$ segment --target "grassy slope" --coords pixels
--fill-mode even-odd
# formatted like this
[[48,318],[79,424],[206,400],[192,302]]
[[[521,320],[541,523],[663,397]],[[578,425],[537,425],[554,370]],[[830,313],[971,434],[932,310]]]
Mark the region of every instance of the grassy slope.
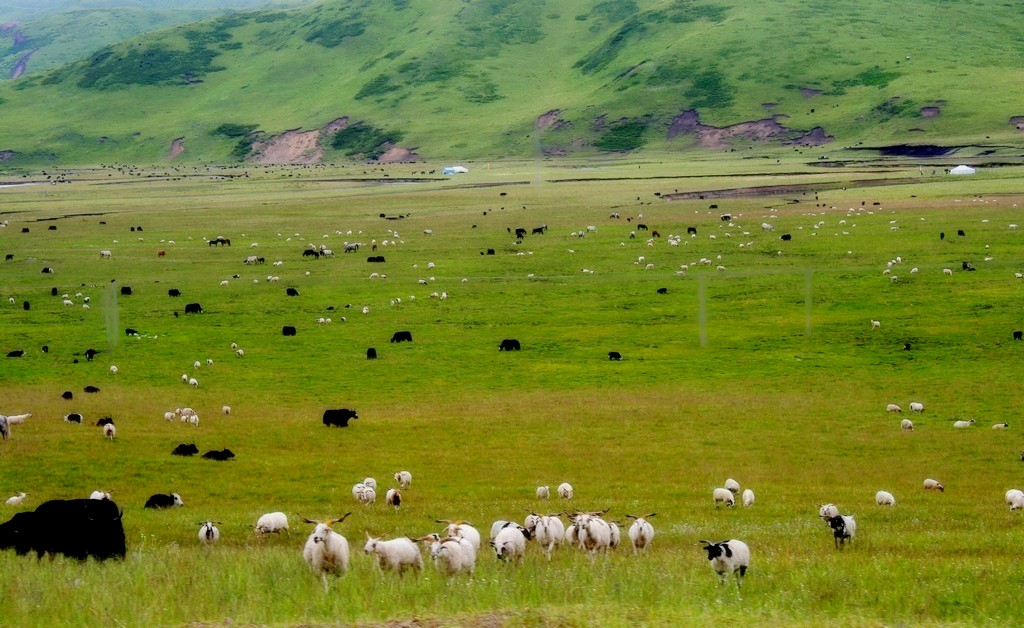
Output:
[[[404,143],[432,156],[461,157],[525,156],[537,150],[596,140],[592,120],[647,117],[649,146],[663,149],[666,126],[677,112],[697,106],[704,122],[723,126],[776,113],[792,116],[785,123],[799,130],[821,125],[843,145],[871,138],[869,142],[940,142],[1009,141],[1016,133],[1007,120],[1017,113],[1013,87],[1021,80],[1012,9],[994,1],[967,13],[949,2],[880,3],[854,6],[781,0],[760,4],[716,2],[697,4],[721,10],[690,15],[687,3],[645,2],[617,7],[583,1],[452,4],[417,2],[331,3],[296,11],[255,13],[222,27],[235,51],[213,43],[214,64],[228,69],[204,74],[201,85],[137,86],[98,91],[75,88],[85,68],[69,67],[58,85],[44,85],[38,76],[1,92],[3,114],[23,131],[1,147],[42,157],[49,151],[79,164],[105,159],[160,161],[173,137],[186,137],[187,159],[223,161],[230,151],[230,141],[206,135],[223,122],[254,123],[271,135],[289,128],[316,128],[341,115],[405,133]],[[216,28],[213,22],[148,36],[115,49],[116,55],[157,45],[184,48],[183,31]],[[569,126],[534,137],[534,120],[551,109],[560,109]],[[363,24],[363,32],[327,45],[306,41],[317,28],[334,37],[346,25]],[[357,99],[356,94],[382,75],[392,90]],[[918,118],[918,108],[946,101],[938,118]],[[595,54],[619,32],[625,44],[609,54]],[[822,88],[827,94],[806,101],[797,87]],[[885,80],[857,79],[877,65]],[[99,135],[118,138],[117,144],[94,145]],[[577,64],[588,59],[594,69],[584,72]],[[690,145],[686,138],[673,142],[672,149]],[[876,110],[895,97],[899,106]],[[763,102],[780,103],[769,113]]]
[[[674,176],[679,164],[642,162],[577,169],[501,163],[451,181],[399,186],[312,180],[360,177],[366,168],[290,170],[239,181],[188,169],[186,180],[86,183],[0,190],[9,226],[0,231],[0,248],[17,256],[0,279],[2,349],[29,348],[28,358],[0,360],[2,412],[35,412],[2,446],[0,491],[28,490],[31,502],[108,488],[124,508],[131,557],[122,564],[80,566],[60,560],[31,567],[9,552],[0,554],[0,572],[11,586],[0,604],[6,616],[54,623],[235,621],[272,624],[438,617],[457,622],[497,617],[511,623],[689,623],[720,617],[779,623],[905,623],[1006,621],[1018,613],[1017,594],[1004,583],[1020,578],[1021,519],[1002,505],[1002,491],[1020,484],[1016,422],[1019,350],[1008,331],[1020,327],[1019,233],[1006,224],[1021,221],[1019,170],[864,190],[824,190],[828,180],[915,175],[917,168],[820,174],[793,161],[775,166],[745,162],[696,164],[708,177],[614,181],[615,177]],[[414,579],[379,578],[356,550],[351,573],[324,595],[297,556],[306,530],[256,546],[246,529],[261,512],[278,509],[316,517],[356,510],[343,530],[358,550],[364,529],[387,534],[422,534],[434,517],[464,517],[482,526],[536,507],[533,486],[573,481],[577,507],[659,512],[654,551],[640,562],[621,550],[592,566],[576,552],[561,551],[550,567],[533,551],[521,570],[508,571],[483,554],[476,579],[448,586],[435,575]],[[737,218],[733,228],[703,201],[666,202],[653,193],[820,180],[822,208],[763,198],[717,201]],[[741,601],[715,585],[695,542],[707,537],[747,539],[756,561]],[[354,508],[347,489],[367,474],[383,482],[401,466],[416,476],[402,511]],[[395,237],[405,244],[380,250],[388,263],[368,266],[363,253],[312,262],[298,256],[309,241],[340,249],[344,240]],[[814,506],[826,500],[858,516],[861,532],[852,550],[835,554]],[[760,496],[753,509],[714,510],[709,491],[731,475]],[[229,446],[240,457],[225,465],[169,457],[173,444],[193,440],[204,450]],[[66,426],[58,417],[71,410],[117,418],[118,442],[105,444],[94,426]],[[210,554],[195,547],[193,522],[209,517],[223,521],[224,545]],[[355,406],[361,415],[349,430],[325,430],[319,412],[331,406]],[[927,405],[913,434],[901,433],[885,403]],[[181,491],[188,507],[163,514],[142,511],[148,493]],[[664,236],[651,247],[629,237],[624,218],[638,213]],[[200,410],[199,429],[162,421],[164,410],[187,404]],[[62,306],[49,287],[92,295],[92,309]],[[552,229],[515,246],[504,228],[544,224]],[[871,496],[882,487],[895,493],[900,505],[892,511],[875,508]],[[136,288],[134,296],[107,300],[111,277]],[[696,225],[699,236],[673,248],[663,238]],[[201,318],[169,316],[191,300],[207,309]],[[894,285],[881,271],[897,254],[906,260]],[[177,378],[208,357],[193,391]],[[285,265],[250,268],[240,262],[252,252]],[[498,353],[495,345],[508,336],[524,342],[520,353]],[[93,363],[71,363],[87,345],[105,349]],[[926,475],[948,486],[941,496],[919,490]],[[210,248],[201,239],[221,234],[233,238],[233,248]],[[806,271],[812,279],[811,335],[806,335]],[[387,343],[398,328],[413,331],[412,345]],[[565,235],[589,223],[599,230],[581,241]],[[704,348],[698,307],[703,284],[707,311]],[[978,428],[954,432],[951,421],[977,417]],[[981,270],[942,276],[967,258]],[[703,256],[728,267],[724,273],[692,264]],[[403,221],[382,221],[378,212],[413,214]],[[575,174],[607,181],[552,183]],[[283,323],[300,328],[295,339],[278,335]],[[88,382],[103,388],[96,397],[77,393]],[[368,345],[382,353],[375,363],[361,358]],[[446,302],[426,298],[432,289],[450,292]],[[240,360],[227,347],[234,340],[248,351]],[[604,359],[608,349],[624,353],[620,364]],[[126,325],[143,331],[141,339],[123,337]],[[165,296],[171,286],[183,290],[181,303]],[[392,167],[390,177],[412,175],[410,167]],[[541,184],[474,187],[538,179]],[[70,404],[57,396],[64,388],[77,392]],[[331,327],[313,324],[323,314],[335,318]],[[298,287],[301,297],[284,298],[285,286]],[[280,283],[250,282],[274,272]],[[1007,419],[1010,432],[987,429]],[[936,238],[963,228],[967,237]],[[749,172],[743,182],[720,174]],[[633,264],[642,254],[654,271]]]

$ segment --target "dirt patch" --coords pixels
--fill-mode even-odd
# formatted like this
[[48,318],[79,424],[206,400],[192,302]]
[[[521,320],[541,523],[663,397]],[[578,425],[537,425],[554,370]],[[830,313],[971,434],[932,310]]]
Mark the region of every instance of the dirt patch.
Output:
[[323,127],[324,134],[333,134],[349,126],[349,117],[340,117],[333,120]]
[[253,143],[253,150],[255,154],[251,161],[263,165],[276,164],[281,165],[290,164],[309,164],[318,163],[323,157],[323,149],[320,143],[321,130],[302,131],[297,129],[292,129],[267,139]]
[[539,130],[552,129],[556,129],[564,125],[564,121],[560,120],[561,110],[554,109],[538,117],[535,123],[535,128]]
[[933,118],[939,116],[941,111],[940,107],[936,106],[928,106],[922,107],[919,111],[919,113],[922,118]]
[[1010,118],[1009,123],[1019,130],[1024,132],[1024,116],[1014,116]]
[[173,140],[170,146],[168,154],[168,159],[173,159],[185,152],[186,148],[183,142],[184,138],[180,137]]
[[382,163],[414,162],[420,157],[410,149],[395,146],[389,149],[378,157],[377,161]]
[[805,99],[810,99],[819,95],[822,93],[822,90],[818,89],[804,87],[800,87],[799,90]]
[[744,122],[724,127],[718,127],[702,124],[696,111],[691,109],[674,118],[667,132],[667,139],[671,140],[682,134],[693,135],[701,147],[715,149],[729,148],[735,140],[763,142],[773,140],[780,140],[788,144],[819,145],[833,141],[833,137],[826,134],[820,126],[808,131],[794,130],[784,126],[780,121],[789,117],[783,114],[777,114],[765,119]]

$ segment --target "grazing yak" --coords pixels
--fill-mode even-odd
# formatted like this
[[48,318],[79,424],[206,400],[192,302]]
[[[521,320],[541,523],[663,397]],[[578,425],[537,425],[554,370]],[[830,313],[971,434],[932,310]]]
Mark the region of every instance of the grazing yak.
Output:
[[377,352],[375,348],[371,347],[367,349],[366,354],[366,358],[369,360],[377,359]]
[[282,327],[282,336],[296,336],[297,331],[295,327],[286,325]]
[[226,448],[222,450],[212,450],[203,454],[202,458],[217,461],[227,461],[235,458],[235,454]]
[[180,297],[181,293],[179,289],[173,288],[168,290],[168,296],[171,297]]
[[184,310],[185,314],[199,314],[203,313],[203,309],[199,303],[190,303],[186,305]]
[[323,424],[326,426],[348,427],[349,420],[358,418],[355,410],[343,408],[341,409],[329,409],[324,412],[323,417]]
[[391,343],[410,342],[412,341],[412,335],[410,331],[396,331],[393,335],[390,341]]
[[519,351],[521,348],[520,342],[515,339],[505,339],[501,341],[499,347],[499,351]]
[[120,289],[120,294],[123,296],[131,296],[132,294],[132,288],[129,286],[122,286]]
[[176,446],[172,451],[172,455],[181,456],[192,456],[199,453],[199,449],[194,443],[188,444],[183,443]]
[[614,361],[620,361],[622,358],[620,352],[614,351],[609,351],[608,354],[609,360]]
[[10,520],[0,525],[0,549],[14,548],[18,556],[34,551],[39,559],[45,554],[55,555],[60,554],[83,561],[90,556],[100,560],[115,558],[124,559],[126,552],[125,537],[122,521],[122,514],[114,502],[107,500],[75,499],[71,500],[53,500],[42,503],[35,511],[18,513]]

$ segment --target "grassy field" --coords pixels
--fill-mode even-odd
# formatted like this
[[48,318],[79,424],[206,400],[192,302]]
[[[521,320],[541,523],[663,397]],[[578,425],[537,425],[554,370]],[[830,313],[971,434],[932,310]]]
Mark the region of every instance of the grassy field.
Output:
[[[15,624],[341,623],[419,620],[439,624],[696,624],[720,619],[791,624],[1006,623],[1017,617],[1024,523],[1003,502],[1004,491],[1021,485],[1019,343],[1022,251],[1020,168],[985,169],[970,179],[930,175],[916,165],[869,164],[824,172],[798,163],[717,159],[691,164],[664,161],[473,164],[470,174],[440,180],[412,166],[272,169],[151,169],[129,176],[107,169],[70,171],[71,183],[0,188],[0,252],[14,255],[0,273],[0,351],[23,349],[26,357],[0,359],[0,414],[34,413],[0,448],[0,496],[29,492],[22,509],[104,488],[123,509],[129,557],[107,565],[0,555],[0,614]],[[464,518],[486,531],[492,521],[569,507],[624,515],[657,512],[655,545],[645,558],[623,546],[592,563],[579,551],[561,548],[549,565],[535,546],[520,567],[503,566],[482,550],[473,578],[380,576],[361,550],[366,533],[419,536],[439,529],[434,518]],[[339,528],[354,546],[351,571],[324,591],[300,558],[308,528],[295,514],[318,519],[354,512]],[[698,540],[746,540],[754,557],[743,591],[717,585]],[[355,504],[349,488],[368,475],[378,478],[381,496],[401,468],[415,476],[401,510]],[[730,188],[813,182],[815,190],[776,196],[670,200],[670,195]],[[858,517],[858,535],[851,548],[837,552],[816,508],[827,501]],[[714,508],[710,493],[730,476],[758,495],[751,508]],[[260,513],[288,512],[292,535],[257,541],[251,530]],[[182,441],[237,453],[229,463],[172,457],[169,451]],[[571,504],[537,502],[534,487],[566,481],[577,489]],[[925,403],[914,432],[903,432],[885,404]],[[354,407],[360,415],[348,429],[326,429],[319,420],[324,408]],[[186,507],[161,513],[141,508],[152,492],[179,492]],[[210,551],[199,546],[196,521],[221,520],[222,541]],[[187,405],[199,411],[199,427],[164,421],[163,413]],[[116,441],[105,441],[94,421],[109,413],[118,425]],[[549,226],[517,245],[508,228]],[[302,258],[310,244],[334,249],[334,258]],[[873,504],[880,488],[897,496],[893,510]],[[926,476],[943,482],[944,494],[922,491]],[[498,352],[504,338],[518,338],[522,352]],[[390,344],[397,330],[412,331],[413,343]],[[81,427],[60,420],[69,411],[85,414]],[[889,183],[864,189],[850,183],[868,178]],[[173,316],[195,301],[204,314]],[[959,418],[977,420],[972,430],[953,430]],[[207,246],[218,235],[232,239],[232,247]],[[342,253],[345,241],[365,244],[358,253]],[[243,265],[249,254],[266,258],[265,266]],[[198,389],[181,383],[182,373],[198,379]]]

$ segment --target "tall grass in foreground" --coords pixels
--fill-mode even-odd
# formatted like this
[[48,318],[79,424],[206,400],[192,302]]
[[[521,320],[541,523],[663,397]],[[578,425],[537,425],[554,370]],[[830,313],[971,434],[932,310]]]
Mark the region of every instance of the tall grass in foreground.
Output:
[[[1020,486],[1018,362],[1020,244],[1018,180],[1002,173],[953,185],[942,179],[866,191],[823,188],[818,199],[786,205],[774,199],[667,202],[653,192],[713,188],[712,180],[633,179],[553,184],[496,187],[427,183],[415,187],[280,179],[267,172],[252,182],[192,179],[102,186],[99,182],[2,190],[8,227],[0,231],[0,249],[15,254],[0,276],[0,349],[26,348],[26,358],[0,360],[0,413],[34,412],[0,447],[0,495],[30,492],[23,509],[105,488],[124,509],[129,557],[106,565],[0,555],[0,615],[13,623],[104,624],[373,622],[416,619],[449,623],[566,624],[707,623],[718,619],[773,623],[1006,623],[1016,616],[1023,523],[1001,502],[1006,489]],[[645,558],[621,547],[592,563],[578,551],[559,549],[550,565],[531,546],[523,566],[500,566],[483,547],[473,578],[380,576],[361,552],[366,533],[419,536],[438,529],[435,518],[467,519],[486,532],[492,521],[565,508],[610,509],[610,518],[656,511],[657,540]],[[354,512],[339,529],[353,545],[352,571],[323,590],[300,558],[308,528],[295,515],[323,518]],[[752,547],[752,567],[742,592],[717,584],[697,541],[741,538]],[[401,510],[356,505],[349,487],[369,474],[386,487],[400,468],[415,476]],[[839,553],[816,512],[828,500],[857,517],[860,529],[852,547]],[[758,493],[752,508],[715,509],[710,492],[731,476]],[[288,512],[292,535],[256,541],[251,528],[261,513]],[[230,447],[239,457],[228,464],[172,456],[179,442],[196,442],[201,451]],[[391,240],[383,266],[341,251],[343,241]],[[565,481],[577,487],[573,503],[535,501],[534,487]],[[319,417],[327,407],[356,407],[360,417],[347,429],[324,429]],[[884,406],[914,400],[927,406],[909,434]],[[150,493],[179,491],[187,506],[161,513],[141,508]],[[208,552],[196,542],[197,521],[221,520],[222,543]],[[199,428],[163,420],[163,412],[188,405],[200,413]],[[649,246],[624,219],[639,214],[663,235]],[[516,245],[505,228],[542,225],[550,230]],[[107,443],[93,423],[106,413],[116,418],[118,439]],[[333,247],[336,258],[311,261],[300,256],[311,243]],[[495,184],[521,175],[510,166],[468,181]],[[896,509],[878,509],[872,498],[879,488],[896,494]],[[664,239],[691,226],[699,232],[672,248]],[[173,317],[188,302],[202,302],[205,314]],[[497,352],[503,337],[521,340],[521,352]],[[945,483],[942,495],[922,491],[925,476]],[[395,330],[412,330],[413,343],[390,344]],[[633,167],[604,166],[603,176],[629,175]],[[213,248],[202,239],[231,237],[235,246]],[[60,419],[72,410],[87,416],[81,427]],[[599,229],[581,240],[567,235],[592,223]],[[976,418],[971,430],[952,430],[956,418]],[[242,264],[250,253],[267,258],[264,267]],[[182,372],[200,379],[199,389],[180,383]],[[80,355],[88,346],[102,350],[92,363]],[[282,324],[299,327],[294,339],[280,336]],[[64,307],[52,286],[76,303]],[[905,259],[885,276],[886,261]],[[378,214],[411,216],[385,222]]]

